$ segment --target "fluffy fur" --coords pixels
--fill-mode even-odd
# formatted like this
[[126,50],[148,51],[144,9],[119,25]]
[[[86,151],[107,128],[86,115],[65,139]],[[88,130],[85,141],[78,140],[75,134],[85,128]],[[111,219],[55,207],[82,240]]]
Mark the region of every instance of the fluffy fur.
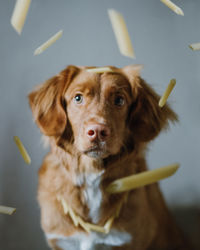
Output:
[[124,197],[124,193],[109,195],[105,190],[109,183],[116,179],[147,170],[145,152],[148,143],[156,137],[162,130],[167,128],[169,121],[177,121],[176,115],[167,104],[161,109],[158,105],[159,97],[155,92],[140,76],[140,66],[131,65],[120,69],[111,66],[113,72],[98,74],[86,72],[86,67],[70,66],[34,90],[29,96],[29,101],[35,121],[44,135],[49,138],[51,149],[50,153],[46,156],[39,172],[38,198],[41,209],[41,223],[49,244],[54,249],[74,249],[78,250],[93,249],[159,250],[191,249],[175,224],[165,204],[157,184],[149,185],[129,192],[127,203],[123,205],[119,218],[115,219],[109,235],[98,233],[87,234],[81,227],[75,227],[70,217],[65,215],[60,202],[55,198],[59,195],[63,197],[71,207],[83,220],[102,226],[114,213],[119,202]]

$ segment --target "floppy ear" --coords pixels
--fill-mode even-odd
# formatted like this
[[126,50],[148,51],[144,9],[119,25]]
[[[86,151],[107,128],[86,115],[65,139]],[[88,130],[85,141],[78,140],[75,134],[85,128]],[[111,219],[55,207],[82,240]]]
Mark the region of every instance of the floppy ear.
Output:
[[146,142],[151,140],[155,138],[159,134],[162,129],[166,129],[168,126],[170,121],[174,122],[178,120],[177,116],[167,104],[162,108],[158,107],[158,103],[161,97],[139,76],[141,68],[137,65],[135,66],[131,65],[133,66],[128,66],[124,68],[124,72],[126,76],[129,80],[132,86],[133,102],[129,115],[130,129],[133,133],[135,138],[140,141]]
[[67,87],[77,71],[79,69],[73,66],[69,66],[59,74],[51,78],[41,85],[36,89],[28,95],[29,103],[33,113],[33,116],[36,122],[42,133],[48,136],[56,136],[60,135],[64,132],[67,122],[66,110],[66,106],[63,95]]

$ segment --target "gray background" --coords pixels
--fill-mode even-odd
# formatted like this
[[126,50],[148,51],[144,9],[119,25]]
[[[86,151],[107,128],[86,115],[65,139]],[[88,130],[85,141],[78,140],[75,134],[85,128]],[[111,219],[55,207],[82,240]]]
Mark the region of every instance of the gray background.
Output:
[[[144,64],[142,75],[161,95],[172,77],[177,79],[177,84],[169,99],[170,103],[179,116],[180,122],[174,126],[166,133],[161,134],[151,145],[148,154],[149,168],[157,168],[175,162],[179,162],[181,167],[177,174],[161,183],[161,187],[169,205],[173,210],[178,221],[199,246],[195,236],[200,228],[200,170],[199,166],[200,158],[200,75],[199,71],[200,63],[200,52],[194,52],[188,48],[188,44],[195,42],[200,42],[200,1],[196,0],[173,1],[183,9],[185,16],[178,16],[158,0],[49,0],[33,0],[27,18],[22,34],[19,36],[10,25],[10,20],[15,2],[14,0],[0,0],[0,159],[0,204],[17,207],[17,212],[14,216],[0,215],[0,249],[6,250],[11,249],[48,250],[40,226],[38,205],[36,201],[37,181],[37,172],[45,152],[40,141],[40,133],[33,121],[26,97],[35,85],[42,82],[57,73],[69,64],[102,66],[107,65],[123,66],[135,63],[140,63]],[[124,15],[134,47],[137,59],[133,60],[122,56],[119,52],[107,13],[107,8],[113,8],[119,11]],[[63,37],[41,55],[32,56],[35,49],[60,29],[64,30]],[[29,167],[23,161],[13,140],[13,135],[18,135],[26,146],[32,158],[32,163]]]

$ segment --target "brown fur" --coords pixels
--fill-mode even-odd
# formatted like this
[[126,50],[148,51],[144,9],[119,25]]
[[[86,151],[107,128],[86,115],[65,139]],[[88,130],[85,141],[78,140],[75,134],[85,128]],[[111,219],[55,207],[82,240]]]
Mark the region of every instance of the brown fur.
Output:
[[[80,186],[76,185],[76,177],[82,173],[87,173],[104,171],[101,186],[103,196],[100,219],[97,225],[103,225],[114,212],[118,203],[123,197],[125,193],[109,195],[105,189],[113,180],[146,170],[147,168],[144,156],[147,144],[157,136],[162,129],[167,128],[169,120],[173,122],[177,120],[176,115],[167,104],[161,109],[158,105],[159,97],[154,91],[139,75],[140,67],[131,65],[120,69],[112,67],[113,72],[97,74],[87,72],[85,67],[69,66],[57,76],[53,77],[30,94],[29,99],[34,118],[40,129],[50,139],[51,151],[44,160],[39,172],[39,181],[38,198],[41,208],[41,219],[42,227],[45,232],[69,236],[79,231],[83,232],[82,228],[74,226],[69,216],[65,215],[61,205],[56,199],[57,195],[61,195],[79,216],[86,221],[91,222],[89,215],[89,208],[83,197],[84,183]],[[143,250],[147,249],[157,250],[190,249],[168,211],[157,184],[153,184],[145,187],[139,188],[130,192],[126,203],[122,208],[120,215],[114,222],[113,227],[130,233],[133,237],[131,244],[121,247],[116,247],[112,249]],[[98,145],[96,142],[91,142],[88,138],[86,130],[90,124],[104,124],[110,132],[105,144],[99,147],[94,157],[88,156],[88,150]],[[76,93],[82,93],[85,101],[81,104],[75,104],[74,99]],[[114,104],[115,98],[120,95],[125,99],[125,103],[120,107]],[[53,249],[57,249],[55,239],[49,243]]]

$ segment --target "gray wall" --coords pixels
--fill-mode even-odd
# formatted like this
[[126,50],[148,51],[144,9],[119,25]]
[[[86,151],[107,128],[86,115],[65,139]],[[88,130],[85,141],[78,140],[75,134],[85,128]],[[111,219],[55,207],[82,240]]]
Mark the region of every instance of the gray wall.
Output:
[[[37,172],[45,152],[40,142],[40,133],[33,122],[26,95],[36,84],[40,83],[57,73],[69,64],[102,66],[109,65],[122,66],[135,63],[144,63],[143,77],[156,89],[158,93],[162,94],[171,78],[177,78],[177,84],[169,100],[180,119],[179,123],[171,127],[170,131],[161,135],[151,145],[148,154],[149,168],[155,168],[175,162],[180,162],[181,167],[177,174],[161,183],[161,187],[170,207],[200,207],[200,170],[199,166],[200,158],[200,75],[199,71],[200,63],[200,52],[193,52],[188,48],[188,44],[200,41],[200,0],[175,1],[185,11],[185,17],[178,16],[166,7],[158,0],[67,0],[33,0],[21,37],[14,31],[10,24],[10,18],[15,4],[15,0],[0,0],[0,156],[0,204],[17,207],[17,213],[12,216],[0,215],[0,250],[17,249],[42,250],[47,249],[39,223],[39,209],[36,201],[37,181]],[[119,11],[124,15],[135,50],[137,59],[133,60],[122,56],[119,52],[107,13],[107,8],[113,8]],[[41,55],[33,56],[35,48],[60,29],[64,30],[63,37]],[[26,166],[13,141],[13,135],[18,135],[24,143],[30,153],[32,160],[31,166]]]

